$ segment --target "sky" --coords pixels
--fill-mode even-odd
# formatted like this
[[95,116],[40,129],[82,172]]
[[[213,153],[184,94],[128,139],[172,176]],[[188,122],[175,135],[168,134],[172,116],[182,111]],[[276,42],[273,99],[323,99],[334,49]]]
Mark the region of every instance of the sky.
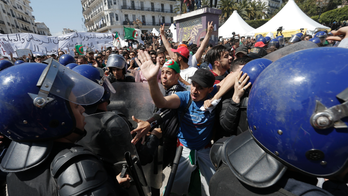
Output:
[[81,0],[31,0],[30,5],[33,9],[32,15],[35,16],[35,22],[44,22],[50,30],[52,36],[57,36],[62,35],[63,28],[67,28],[79,31],[86,31],[83,21]]

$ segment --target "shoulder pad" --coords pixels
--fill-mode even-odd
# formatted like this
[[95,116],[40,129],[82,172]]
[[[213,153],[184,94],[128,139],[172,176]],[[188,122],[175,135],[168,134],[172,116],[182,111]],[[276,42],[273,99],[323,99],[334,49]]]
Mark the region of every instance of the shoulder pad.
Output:
[[53,143],[51,142],[24,142],[20,143],[18,142],[12,141],[9,146],[6,152],[4,157],[1,162],[1,170],[5,172],[18,172],[25,171],[41,164],[49,155],[51,151]]
[[91,195],[96,196],[113,195],[117,195],[112,187],[108,182],[108,175],[104,168],[102,164],[94,154],[86,150],[82,147],[72,147],[74,148],[64,150],[57,154],[53,160],[51,164],[51,174],[56,181],[59,191],[59,195]]
[[260,147],[254,139],[249,131],[246,131],[235,137],[233,137],[225,143],[221,151],[222,155],[222,160],[231,170],[234,175],[241,181],[251,186],[259,188],[264,188],[269,187],[275,184],[283,175],[286,171],[287,167],[275,158]]

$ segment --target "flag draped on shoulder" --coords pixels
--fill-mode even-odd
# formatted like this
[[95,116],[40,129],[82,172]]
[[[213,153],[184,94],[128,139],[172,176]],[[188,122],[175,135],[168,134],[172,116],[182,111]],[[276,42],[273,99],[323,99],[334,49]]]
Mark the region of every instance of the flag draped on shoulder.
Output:
[[137,29],[124,27],[124,30],[125,34],[124,39],[130,39],[137,40],[141,38],[141,30]]
[[83,45],[76,45],[75,48],[77,53],[78,51],[79,55],[83,55],[84,53],[83,49]]

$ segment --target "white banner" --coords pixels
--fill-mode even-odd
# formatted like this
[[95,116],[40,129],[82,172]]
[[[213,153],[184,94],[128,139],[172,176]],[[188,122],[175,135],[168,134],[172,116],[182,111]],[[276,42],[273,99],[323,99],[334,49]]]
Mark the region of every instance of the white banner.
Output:
[[[83,45],[86,51],[87,46],[92,49],[100,51],[102,46],[106,46],[110,42],[112,43],[114,35],[110,33],[100,33],[80,32],[72,33],[60,36],[46,36],[34,34],[27,33],[7,34],[0,34],[0,42],[5,42],[11,44],[13,50],[22,49],[30,49],[33,53],[37,52],[45,54],[50,54],[54,53],[57,54],[59,48],[64,51],[69,49],[71,52],[75,47],[77,45]],[[9,51],[5,51],[4,56],[9,56]]]

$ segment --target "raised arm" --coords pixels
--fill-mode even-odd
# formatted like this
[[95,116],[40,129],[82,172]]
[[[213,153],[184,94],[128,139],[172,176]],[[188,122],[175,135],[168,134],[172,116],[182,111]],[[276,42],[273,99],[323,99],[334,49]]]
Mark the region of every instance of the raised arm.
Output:
[[179,107],[180,105],[180,100],[178,96],[176,94],[164,97],[161,92],[158,85],[157,80],[157,75],[160,67],[159,62],[159,58],[157,58],[157,63],[155,66],[153,63],[150,56],[147,52],[139,51],[138,58],[140,59],[136,59],[137,64],[140,66],[142,74],[147,80],[149,85],[150,91],[151,96],[155,104],[158,108],[162,108],[175,109]]
[[208,22],[207,34],[206,35],[200,46],[195,54],[197,62],[199,62],[199,60],[200,60],[202,56],[204,51],[208,44],[212,33],[214,29],[212,20],[211,22]]
[[160,31],[160,35],[162,40],[162,42],[168,52],[168,53],[173,60],[174,58],[174,52],[171,51],[171,49],[172,49],[170,44],[165,35],[165,33],[164,29],[165,25],[163,25],[165,24],[161,25]]

